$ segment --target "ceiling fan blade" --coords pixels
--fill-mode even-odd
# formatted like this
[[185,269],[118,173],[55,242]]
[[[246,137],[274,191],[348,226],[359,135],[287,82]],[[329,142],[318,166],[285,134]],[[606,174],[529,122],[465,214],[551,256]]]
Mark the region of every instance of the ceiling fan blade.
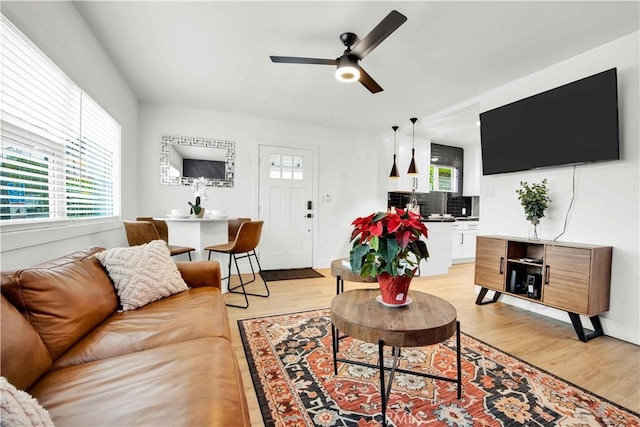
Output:
[[269,56],[273,63],[281,63],[304,64],[331,65],[336,65],[336,59],[328,59],[308,58],[296,57],[274,56]]
[[358,43],[353,46],[350,53],[354,55],[361,59],[362,59],[366,56],[376,47],[398,28],[408,19],[408,18],[395,10],[392,10],[373,30]]
[[383,91],[383,88],[360,66],[360,76],[359,80],[361,84],[367,88],[370,92],[374,94]]

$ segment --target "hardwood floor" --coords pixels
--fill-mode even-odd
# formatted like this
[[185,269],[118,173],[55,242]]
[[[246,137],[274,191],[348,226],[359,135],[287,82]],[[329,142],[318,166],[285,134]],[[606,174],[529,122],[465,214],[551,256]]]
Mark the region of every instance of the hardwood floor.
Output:
[[[579,341],[571,324],[563,322],[501,303],[484,306],[475,305],[473,279],[474,263],[453,265],[448,275],[413,279],[411,289],[430,293],[445,299],[456,307],[462,331],[596,394],[636,412],[640,412],[640,347],[611,337],[599,337],[587,343]],[[335,296],[335,280],[330,273],[330,269],[319,269],[324,278],[270,282],[271,297],[267,298],[250,297],[250,307],[246,310],[228,307],[234,348],[241,368],[253,426],[263,426],[262,419],[239,333],[237,320],[262,316],[329,307],[331,299]],[[345,290],[360,287],[371,287],[371,284],[345,283]],[[227,302],[239,301],[240,296],[225,294]],[[253,283],[250,287],[262,285]]]

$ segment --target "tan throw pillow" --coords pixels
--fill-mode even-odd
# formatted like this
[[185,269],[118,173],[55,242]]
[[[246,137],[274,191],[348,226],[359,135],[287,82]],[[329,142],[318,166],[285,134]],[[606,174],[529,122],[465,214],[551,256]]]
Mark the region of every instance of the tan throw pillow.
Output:
[[5,377],[0,377],[0,381],[1,409],[0,418],[2,426],[37,426],[48,427],[54,425],[48,412],[39,404],[37,400],[24,391],[16,389],[13,385],[9,383]]
[[105,266],[114,284],[124,311],[132,310],[165,297],[187,290],[188,286],[181,277],[176,265],[171,258],[170,252],[165,241],[161,240],[156,240],[143,245],[111,249],[95,254],[96,258]]

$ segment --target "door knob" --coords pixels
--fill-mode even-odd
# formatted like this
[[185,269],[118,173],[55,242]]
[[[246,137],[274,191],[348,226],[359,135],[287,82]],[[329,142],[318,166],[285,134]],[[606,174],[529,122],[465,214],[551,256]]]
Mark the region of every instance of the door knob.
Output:
[[313,214],[311,213],[306,213],[308,214],[304,215],[304,218],[312,218],[313,216]]

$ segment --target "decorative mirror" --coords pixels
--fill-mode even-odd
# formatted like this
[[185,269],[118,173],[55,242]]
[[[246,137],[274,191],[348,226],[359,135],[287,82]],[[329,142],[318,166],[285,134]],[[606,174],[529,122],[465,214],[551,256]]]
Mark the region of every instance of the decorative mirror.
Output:
[[201,177],[206,178],[210,186],[217,187],[234,187],[235,142],[229,141],[191,137],[169,136],[162,136],[161,143],[161,184],[168,185],[191,185],[194,179]]

